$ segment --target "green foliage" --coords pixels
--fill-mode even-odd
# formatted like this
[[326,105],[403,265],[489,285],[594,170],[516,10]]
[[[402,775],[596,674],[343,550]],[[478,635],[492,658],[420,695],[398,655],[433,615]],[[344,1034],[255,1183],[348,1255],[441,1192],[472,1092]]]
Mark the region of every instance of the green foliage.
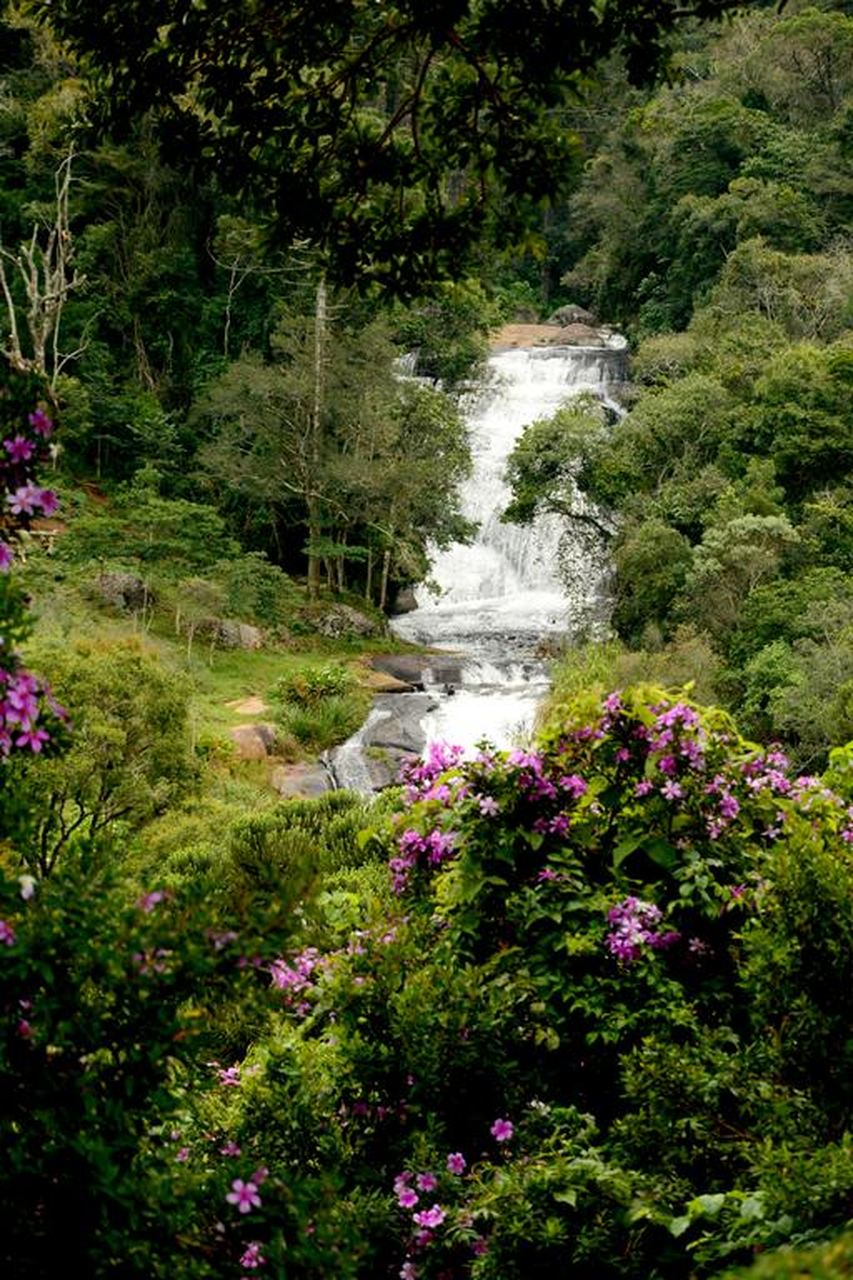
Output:
[[301,708],[308,709],[315,707],[330,697],[340,697],[353,689],[354,679],[348,668],[333,664],[326,664],[319,667],[306,667],[291,672],[279,679],[273,687],[272,696],[278,700],[295,703]]
[[38,659],[69,708],[73,728],[69,749],[49,761],[15,762],[14,781],[21,806],[28,814],[29,842],[21,847],[23,859],[34,873],[44,877],[53,871],[61,855],[83,842],[90,844],[105,833],[130,830],[177,801],[194,782],[195,768],[189,750],[186,691],[138,642],[119,644],[83,644],[64,650],[46,649]]

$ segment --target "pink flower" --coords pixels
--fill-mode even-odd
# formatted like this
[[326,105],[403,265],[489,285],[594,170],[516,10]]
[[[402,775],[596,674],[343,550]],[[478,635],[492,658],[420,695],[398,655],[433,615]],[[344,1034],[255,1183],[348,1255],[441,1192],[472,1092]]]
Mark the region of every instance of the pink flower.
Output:
[[36,432],[44,438],[50,437],[53,427],[53,423],[43,409],[39,408],[29,415],[29,423]]
[[149,892],[138,899],[136,905],[138,909],[146,913],[153,911],[154,907],[166,899],[166,892],[160,889]]
[[499,805],[493,796],[484,796],[479,799],[479,811],[485,816],[494,816],[498,814],[499,810]]
[[265,1264],[266,1260],[261,1251],[262,1246],[260,1242],[254,1241],[248,1244],[240,1260],[240,1265],[246,1269],[255,1269]]
[[256,1184],[251,1181],[245,1183],[240,1179],[236,1179],[231,1183],[232,1189],[226,1196],[226,1201],[237,1207],[239,1212],[244,1214],[249,1212],[254,1207],[260,1207],[261,1201]]
[[221,1155],[229,1157],[237,1157],[241,1155],[241,1149],[239,1145],[229,1139],[219,1150]]
[[397,1198],[399,1206],[406,1209],[412,1208],[419,1203],[419,1197],[412,1187],[402,1186],[397,1193]]
[[417,1276],[417,1272],[413,1263],[407,1259],[401,1268],[399,1274],[400,1280],[416,1280]]
[[463,1154],[458,1152],[448,1154],[446,1165],[449,1173],[456,1175],[461,1175],[465,1170],[467,1163]]
[[3,444],[7,454],[11,461],[15,463],[22,463],[28,461],[32,456],[34,448],[33,444],[23,436],[18,435],[13,438],[4,440]]
[[416,1182],[418,1189],[424,1192],[429,1192],[435,1190],[438,1184],[437,1178],[430,1171],[417,1175]]
[[217,1073],[218,1081],[222,1086],[239,1087],[241,1083],[240,1072],[240,1066],[239,1064],[226,1068],[218,1068]]
[[438,1204],[434,1204],[430,1209],[422,1211],[413,1215],[413,1219],[416,1224],[422,1228],[431,1229],[440,1226],[444,1221],[446,1216],[445,1212]]
[[189,1148],[185,1147],[181,1147],[175,1156],[176,1162],[186,1162],[189,1158]]
[[32,515],[39,504],[40,489],[31,484],[19,487],[8,495],[6,499],[12,513],[16,515]]
[[498,1118],[491,1127],[490,1132],[497,1142],[503,1143],[511,1140],[514,1134],[514,1127],[511,1121]]
[[0,942],[8,946],[14,945],[16,938],[14,930],[10,924],[4,920],[0,920]]

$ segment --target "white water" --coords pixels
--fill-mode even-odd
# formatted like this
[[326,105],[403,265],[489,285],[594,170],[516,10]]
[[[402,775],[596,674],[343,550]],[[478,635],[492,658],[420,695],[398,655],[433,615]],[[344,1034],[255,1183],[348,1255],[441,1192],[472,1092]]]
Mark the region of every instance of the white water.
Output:
[[[478,534],[470,545],[457,545],[434,555],[431,583],[438,586],[438,596],[424,585],[417,590],[418,609],[392,621],[393,629],[400,637],[445,651],[423,675],[431,706],[419,722],[426,742],[441,740],[461,745],[470,753],[483,738],[499,748],[523,742],[532,730],[537,706],[548,687],[547,669],[536,650],[544,639],[570,633],[602,614],[605,562],[556,517],[539,518],[530,526],[503,524],[499,518],[511,499],[503,477],[509,455],[527,424],[552,414],[574,395],[590,391],[612,409],[612,392],[624,376],[624,339],[616,334],[599,347],[552,347],[512,350],[490,356],[488,385],[469,403],[467,415],[473,452],[473,473],[463,489],[463,513],[480,524]],[[340,784],[363,790],[368,774],[363,756],[377,712],[360,732],[334,754],[334,769]],[[390,704],[404,710],[407,699],[424,695],[398,694],[383,700],[382,720],[388,719]]]
[[[566,541],[565,523],[555,516],[545,516],[526,526],[501,523],[500,517],[511,498],[503,477],[507,460],[525,426],[540,418],[552,416],[571,396],[590,391],[609,404],[612,390],[621,377],[624,340],[615,336],[610,347],[557,347],[513,350],[493,355],[489,360],[490,382],[469,408],[469,417],[474,467],[462,493],[464,514],[479,523],[479,531],[472,545],[456,545],[434,556],[431,580],[440,589],[438,597],[423,585],[416,593],[419,609],[394,621],[394,630],[402,637],[421,643],[503,653],[531,647],[549,633],[570,631],[574,619],[559,570],[561,540]],[[597,574],[580,575],[584,597],[573,601],[574,613],[591,609],[602,585]]]

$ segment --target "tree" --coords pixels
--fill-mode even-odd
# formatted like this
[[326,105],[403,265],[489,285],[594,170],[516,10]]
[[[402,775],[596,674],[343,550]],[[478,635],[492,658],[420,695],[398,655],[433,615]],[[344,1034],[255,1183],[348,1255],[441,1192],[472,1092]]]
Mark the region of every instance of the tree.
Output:
[[684,8],[655,0],[603,4],[590,1],[450,0],[435,4],[391,3],[355,5],[346,0],[289,12],[271,0],[247,6],[220,0],[117,0],[95,6],[91,0],[31,0],[32,8],[87,58],[99,78],[101,111],[114,119],[154,107],[175,154],[213,161],[232,184],[252,187],[274,209],[283,238],[306,236],[324,245],[335,275],[405,288],[437,271],[453,272],[481,233],[492,210],[501,211],[493,232],[508,244],[524,224],[529,204],[558,190],[575,163],[579,145],[566,114],[598,60],[616,49],[623,51],[634,79],[646,77],[661,63],[667,36],[682,16],[717,17],[735,7],[733,0],[698,0]]

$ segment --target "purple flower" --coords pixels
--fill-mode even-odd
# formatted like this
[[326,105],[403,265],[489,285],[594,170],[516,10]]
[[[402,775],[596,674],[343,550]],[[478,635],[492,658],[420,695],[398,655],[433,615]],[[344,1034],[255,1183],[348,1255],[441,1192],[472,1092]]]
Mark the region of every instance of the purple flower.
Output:
[[422,1228],[431,1229],[439,1226],[444,1222],[446,1215],[444,1210],[437,1204],[433,1204],[431,1208],[420,1212],[413,1215],[413,1219],[416,1224]]
[[654,790],[654,785],[649,779],[645,779],[636,784],[634,791],[635,796],[641,798],[646,796]]
[[4,440],[3,444],[8,456],[13,463],[22,463],[28,461],[33,455],[34,447],[32,443],[23,436],[18,435],[13,438]]
[[35,502],[40,506],[44,516],[49,516],[55,513],[59,505],[59,499],[54,491],[46,489],[36,491]]
[[189,1158],[190,1153],[188,1147],[181,1147],[175,1156],[175,1162],[186,1162]]
[[260,1242],[255,1241],[249,1243],[240,1259],[240,1265],[245,1269],[256,1269],[266,1263],[266,1258],[262,1255]]
[[667,800],[672,801],[683,797],[683,791],[679,783],[669,780],[661,788],[661,793]]
[[494,816],[498,814],[499,810],[499,805],[493,796],[484,796],[479,798],[479,811],[485,816]]
[[0,943],[10,946],[14,945],[16,938],[14,930],[10,924],[4,920],[0,920]]
[[397,1200],[400,1207],[407,1209],[413,1208],[419,1201],[419,1197],[413,1188],[406,1186],[402,1186],[397,1192]]
[[415,1266],[411,1260],[407,1259],[403,1264],[399,1272],[400,1280],[417,1280],[417,1272]]
[[9,544],[4,541],[0,540],[0,572],[8,572],[14,560],[14,554]]
[[16,515],[32,515],[40,504],[41,491],[35,486],[30,484],[19,487],[7,496],[6,500],[12,513]]
[[227,1202],[237,1207],[239,1212],[243,1214],[248,1213],[254,1207],[260,1207],[261,1203],[257,1185],[253,1181],[244,1182],[240,1179],[235,1179],[231,1185],[232,1189],[225,1197]]
[[588,783],[577,774],[564,776],[559,779],[559,786],[561,790],[565,791],[573,798],[578,799],[585,795],[588,790]]
[[464,1173],[467,1163],[463,1154],[455,1151],[447,1156],[446,1166],[449,1173],[456,1175],[460,1175]]
[[418,1189],[424,1192],[429,1192],[435,1190],[438,1185],[438,1181],[434,1174],[428,1172],[416,1175],[416,1184]]
[[138,899],[136,905],[138,909],[146,913],[150,913],[157,905],[165,900],[167,895],[165,891],[157,889],[149,892]]
[[49,437],[53,429],[53,423],[43,409],[39,408],[29,415],[29,423],[34,430],[45,439]]
[[239,1157],[241,1154],[241,1149],[239,1145],[230,1139],[219,1150],[220,1154],[227,1157]]
[[497,1142],[503,1143],[511,1140],[514,1134],[514,1127],[511,1121],[498,1118],[491,1127],[490,1132]]

